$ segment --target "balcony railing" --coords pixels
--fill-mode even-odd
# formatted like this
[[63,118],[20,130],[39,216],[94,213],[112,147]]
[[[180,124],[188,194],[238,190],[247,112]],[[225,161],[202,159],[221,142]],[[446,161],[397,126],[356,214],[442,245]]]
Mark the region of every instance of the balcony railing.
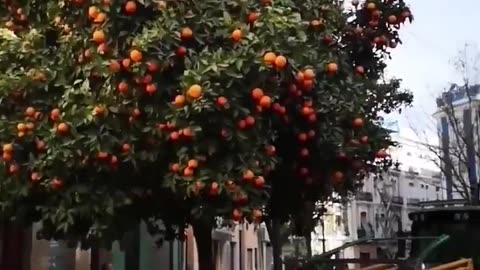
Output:
[[357,229],[357,237],[358,239],[365,238],[370,238],[375,236],[375,235],[374,231],[370,228],[368,228],[366,229],[361,227]]
[[404,200],[403,197],[399,196],[393,196],[392,199],[392,203],[395,204],[403,205]]
[[356,199],[360,201],[364,201],[371,202],[373,201],[373,194],[370,192],[358,192],[356,195]]
[[419,206],[420,204],[420,199],[412,198],[408,198],[407,201],[407,205],[412,206]]

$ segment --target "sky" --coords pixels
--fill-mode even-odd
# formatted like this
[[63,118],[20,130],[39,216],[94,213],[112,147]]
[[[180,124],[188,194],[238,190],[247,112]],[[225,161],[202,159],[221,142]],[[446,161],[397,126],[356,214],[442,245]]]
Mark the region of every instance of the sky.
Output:
[[399,120],[400,130],[413,128],[419,132],[435,133],[435,125],[430,116],[434,113],[436,108],[435,99],[450,82],[460,83],[462,81],[452,62],[457,56],[459,51],[467,43],[471,44],[471,51],[476,51],[476,47],[480,46],[480,37],[476,20],[480,6],[480,0],[407,0],[415,18],[413,24],[407,25],[399,32],[403,43],[392,52],[392,60],[388,61],[387,77],[394,76],[403,80],[402,87],[411,90],[414,95],[413,107],[404,111],[401,115],[386,116],[386,120]]

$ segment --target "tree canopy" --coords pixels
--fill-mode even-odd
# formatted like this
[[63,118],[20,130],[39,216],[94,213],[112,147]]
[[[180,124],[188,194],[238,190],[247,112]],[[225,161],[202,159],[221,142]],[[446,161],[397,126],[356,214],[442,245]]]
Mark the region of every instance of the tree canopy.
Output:
[[233,221],[259,220],[264,216],[285,219],[295,215],[305,202],[329,197],[334,192],[346,196],[368,171],[367,163],[386,156],[383,149],[391,143],[387,133],[381,127],[381,114],[390,112],[411,101],[411,94],[399,89],[399,80],[384,81],[383,72],[388,51],[400,42],[397,30],[400,24],[413,17],[403,0],[371,1],[361,5],[355,2],[351,12],[345,12],[341,1],[321,0],[238,0],[118,1],[102,0],[26,1],[2,0],[0,14],[6,22],[0,33],[0,134],[3,158],[0,185],[0,208],[2,215],[28,224],[41,221],[43,238],[64,238],[74,241],[96,239],[115,240],[141,220],[163,220],[165,224],[180,225],[220,216]]

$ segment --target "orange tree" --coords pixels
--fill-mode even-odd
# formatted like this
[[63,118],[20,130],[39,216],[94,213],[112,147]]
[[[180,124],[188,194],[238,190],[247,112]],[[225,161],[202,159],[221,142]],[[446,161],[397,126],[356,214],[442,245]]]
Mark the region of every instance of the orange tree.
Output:
[[200,250],[201,269],[211,269],[209,232],[217,215],[237,222],[244,218],[260,220],[266,212],[265,220],[279,223],[292,218],[297,219],[305,201],[329,198],[334,191],[343,196],[354,189],[358,176],[368,172],[363,165],[383,153],[377,151],[389,144],[389,140],[379,127],[381,123],[380,112],[388,112],[411,100],[409,94],[398,90],[398,81],[381,83],[386,49],[399,43],[397,26],[411,16],[403,1],[370,1],[349,14],[343,11],[341,1],[319,0],[243,0],[165,1],[143,0],[133,1],[87,0],[43,1],[2,0],[0,14],[5,22],[0,34],[0,110],[2,117],[0,128],[4,177],[0,180],[0,208],[3,215],[25,223],[42,222],[41,237],[66,239],[72,242],[113,241],[144,219],[150,224],[160,218],[168,228],[192,225],[199,244],[206,243]]

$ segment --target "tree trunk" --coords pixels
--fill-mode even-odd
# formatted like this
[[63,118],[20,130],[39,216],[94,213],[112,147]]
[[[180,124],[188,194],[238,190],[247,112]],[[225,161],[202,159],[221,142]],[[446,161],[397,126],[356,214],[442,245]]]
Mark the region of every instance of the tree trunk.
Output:
[[270,241],[272,247],[273,259],[273,270],[282,270],[283,268],[283,264],[281,254],[282,256],[282,241],[280,231],[280,221],[277,219],[273,218],[270,223],[271,223],[270,226],[266,226],[269,233]]
[[4,229],[3,242],[1,263],[0,269],[5,270],[18,270],[23,269],[23,245],[25,236],[23,230],[18,225],[8,222],[4,223]]
[[305,240],[307,254],[307,259],[310,259],[312,256],[312,242],[311,233],[309,230],[307,233],[306,231],[304,236]]
[[212,238],[213,222],[201,220],[193,223],[192,225],[196,243],[197,244],[198,264],[199,267],[198,270],[216,270],[213,253],[213,243]]
[[99,250],[96,244],[95,245],[91,247],[90,254],[90,270],[103,270],[105,269],[100,269],[100,257]]

